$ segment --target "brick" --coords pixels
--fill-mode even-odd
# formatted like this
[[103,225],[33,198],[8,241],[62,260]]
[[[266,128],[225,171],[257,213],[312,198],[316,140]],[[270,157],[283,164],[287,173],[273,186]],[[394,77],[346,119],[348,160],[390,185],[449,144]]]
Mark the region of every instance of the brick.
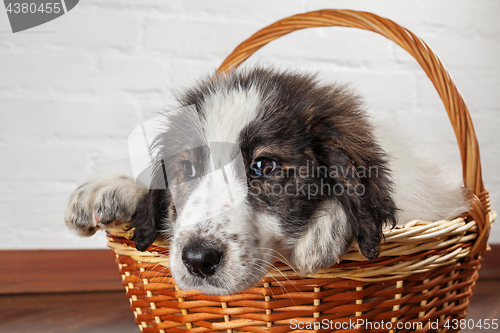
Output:
[[219,60],[206,60],[190,59],[176,58],[172,60],[172,68],[174,69],[169,76],[169,79],[172,85],[172,92],[174,93],[195,84],[199,79],[211,76],[221,64],[223,59]]
[[[59,91],[90,91],[97,83],[95,76],[92,69],[92,56],[81,54],[72,50],[65,52],[57,52],[53,50],[46,52],[34,52],[31,50],[23,50],[15,52],[0,52],[0,71],[2,75],[0,79],[0,87],[8,89],[21,89],[42,91],[46,93],[51,89],[55,89]],[[68,84],[70,78],[71,84]]]
[[12,179],[17,180],[21,179],[33,181],[33,180],[49,178],[50,179],[71,179],[86,171],[86,156],[79,149],[75,149],[74,145],[68,145],[64,147],[55,145],[50,147],[38,146],[33,142],[31,143],[21,143],[0,148],[1,156],[7,156],[0,161],[0,167],[2,171],[1,179]]
[[120,55],[107,55],[102,57],[101,61],[102,71],[102,76],[100,82],[103,86],[112,86],[113,88],[122,89],[129,91],[142,91],[155,90],[160,91],[168,88],[168,77],[169,69],[165,63],[159,60],[154,60],[149,57],[135,57]]
[[5,99],[0,101],[0,109],[4,111],[0,113],[0,134],[4,139],[5,144],[16,145],[21,144],[30,144],[47,145],[58,144],[62,142],[94,142],[110,138],[126,140],[130,132],[141,123],[134,109],[129,105],[118,102],[113,104],[109,103],[89,103],[77,101]]
[[497,15],[500,11],[500,2],[493,0],[489,0],[478,2],[470,1],[468,5],[472,7],[469,12],[472,23],[472,27],[476,33],[489,38],[493,40],[493,41],[497,39],[500,34],[500,25],[498,21],[498,15]]
[[109,9],[107,8],[119,9],[120,11],[129,10],[137,11],[138,10],[143,10],[160,9],[164,12],[171,12],[179,9],[179,5],[176,1],[153,0],[142,0],[138,2],[131,1],[125,2],[122,0],[108,0],[105,2],[98,0],[88,0],[78,4],[78,8],[96,7],[100,9],[104,8]]
[[209,1],[185,0],[181,2],[179,11],[183,12],[185,16],[190,16],[195,18],[206,17],[230,18],[234,20],[259,21],[264,25],[273,23],[280,19],[300,13],[305,12],[307,1],[303,0],[296,1],[278,0],[273,1],[272,6],[264,6],[255,2],[244,1],[220,0],[216,3]]
[[81,49],[88,49],[89,47],[110,48],[118,48],[129,51],[134,48],[139,44],[140,38],[141,26],[144,19],[143,15],[137,15],[117,9],[95,8],[87,8],[78,4],[76,8],[59,19],[53,21],[53,26],[39,26],[45,29],[54,31],[55,33],[49,34],[44,42],[63,47],[73,47]]
[[[450,7],[450,3],[445,0],[434,0],[432,6],[424,6],[423,15],[424,24],[429,28],[439,28],[449,34],[457,33],[470,36],[474,33],[471,30],[472,26],[472,22],[469,9],[477,6],[473,2],[466,0],[462,0],[454,1],[454,5]],[[443,15],[443,13],[447,13],[447,15]]]
[[149,20],[146,24],[145,33],[145,43],[147,51],[159,51],[164,52],[164,56],[170,58],[176,57],[189,58],[210,59],[215,56],[221,62],[236,46],[258,30],[262,26],[256,23],[252,24],[244,22],[237,22],[218,20],[203,20],[172,18],[167,18],[161,17]]

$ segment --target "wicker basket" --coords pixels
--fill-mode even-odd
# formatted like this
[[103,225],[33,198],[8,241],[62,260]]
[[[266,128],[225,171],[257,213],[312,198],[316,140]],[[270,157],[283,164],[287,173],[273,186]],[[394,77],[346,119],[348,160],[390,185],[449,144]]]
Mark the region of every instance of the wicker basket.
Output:
[[[367,261],[352,248],[339,265],[320,270],[315,276],[299,277],[287,265],[279,264],[254,287],[244,292],[227,296],[206,295],[196,291],[182,291],[174,283],[169,272],[168,245],[155,243],[145,252],[137,251],[125,232],[118,228],[108,230],[109,246],[114,249],[125,289],[138,325],[143,332],[178,332],[245,331],[249,332],[330,331],[338,329],[347,332],[428,332],[432,331],[457,332],[461,328],[454,319],[464,319],[482,260],[481,256],[486,250],[490,227],[496,215],[490,208],[488,192],[483,187],[478,144],[467,107],[446,69],[425,43],[409,31],[388,20],[369,13],[344,10],[325,10],[288,17],[263,29],[238,46],[219,68],[221,72],[235,68],[259,48],[278,37],[303,28],[333,26],[353,27],[376,32],[396,42],[416,59],[433,83],[443,102],[455,132],[460,150],[466,187],[471,189],[473,198],[471,211],[453,220],[436,222],[414,221],[386,232],[379,259]],[[420,328],[414,323],[423,323]]]

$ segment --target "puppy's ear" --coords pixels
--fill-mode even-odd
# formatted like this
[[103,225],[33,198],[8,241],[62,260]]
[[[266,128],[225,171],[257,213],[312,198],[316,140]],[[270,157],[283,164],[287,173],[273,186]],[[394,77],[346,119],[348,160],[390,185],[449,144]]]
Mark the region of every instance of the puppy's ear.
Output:
[[331,164],[337,166],[340,172],[333,176],[333,187],[337,189],[333,194],[344,208],[348,222],[351,227],[353,239],[356,241],[361,252],[367,259],[374,259],[378,257],[380,250],[380,243],[383,238],[382,228],[386,225],[396,226],[396,207],[391,195],[392,184],[387,166],[385,153],[373,142],[365,143],[365,147],[333,152],[329,159]]
[[168,190],[151,189],[141,200],[133,217],[130,229],[134,229],[133,234],[133,238],[136,248],[141,251],[146,251],[149,246],[156,240],[159,231],[166,234],[168,231],[168,227],[162,219],[168,219],[169,197]]
[[391,183],[388,172],[385,168],[383,163],[378,166],[378,171],[360,179],[364,187],[365,191],[360,197],[359,203],[361,206],[354,214],[357,223],[354,235],[361,253],[368,259],[374,259],[378,257],[380,252],[380,244],[383,239],[383,228],[386,224],[392,227],[396,226],[396,214],[397,210],[391,195]]
[[354,238],[357,242],[360,252],[368,259],[374,259],[378,257],[380,252],[380,244],[383,238],[383,228],[386,224],[394,227],[396,224],[396,207],[391,195],[391,183],[389,172],[385,165],[385,161],[382,157],[370,158],[368,163],[361,166],[353,166],[358,170],[353,177],[349,181],[357,187],[344,200],[347,204],[349,208],[351,224]]

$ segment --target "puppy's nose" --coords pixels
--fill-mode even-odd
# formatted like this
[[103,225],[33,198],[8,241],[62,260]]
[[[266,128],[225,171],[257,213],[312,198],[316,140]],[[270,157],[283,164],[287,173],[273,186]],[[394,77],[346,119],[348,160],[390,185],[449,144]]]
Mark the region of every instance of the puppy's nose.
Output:
[[183,249],[182,254],[182,259],[184,264],[192,274],[205,278],[205,277],[213,275],[216,271],[222,257],[223,253],[216,249],[201,244],[197,242],[191,242],[186,245]]

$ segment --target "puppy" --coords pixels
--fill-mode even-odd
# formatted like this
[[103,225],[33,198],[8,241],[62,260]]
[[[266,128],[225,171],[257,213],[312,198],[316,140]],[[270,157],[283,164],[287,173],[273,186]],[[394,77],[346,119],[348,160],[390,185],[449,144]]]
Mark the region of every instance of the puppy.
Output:
[[377,258],[384,229],[416,218],[431,221],[453,217],[467,210],[461,177],[453,177],[434,160],[414,152],[385,128],[369,122],[359,98],[344,86],[320,83],[312,75],[258,68],[205,79],[179,97],[180,109],[165,117],[165,127],[154,143],[155,158],[152,167],[152,179],[148,190],[138,186],[132,178],[118,175],[99,178],[81,186],[71,196],[65,218],[66,224],[84,237],[117,221],[130,222],[136,248],[143,252],[158,238],[170,241],[170,268],[176,283],[183,289],[197,289],[208,294],[228,294],[244,290],[256,284],[276,261],[286,262],[303,275],[314,274],[318,269],[336,264],[352,243],[356,244],[362,254],[369,259]]

